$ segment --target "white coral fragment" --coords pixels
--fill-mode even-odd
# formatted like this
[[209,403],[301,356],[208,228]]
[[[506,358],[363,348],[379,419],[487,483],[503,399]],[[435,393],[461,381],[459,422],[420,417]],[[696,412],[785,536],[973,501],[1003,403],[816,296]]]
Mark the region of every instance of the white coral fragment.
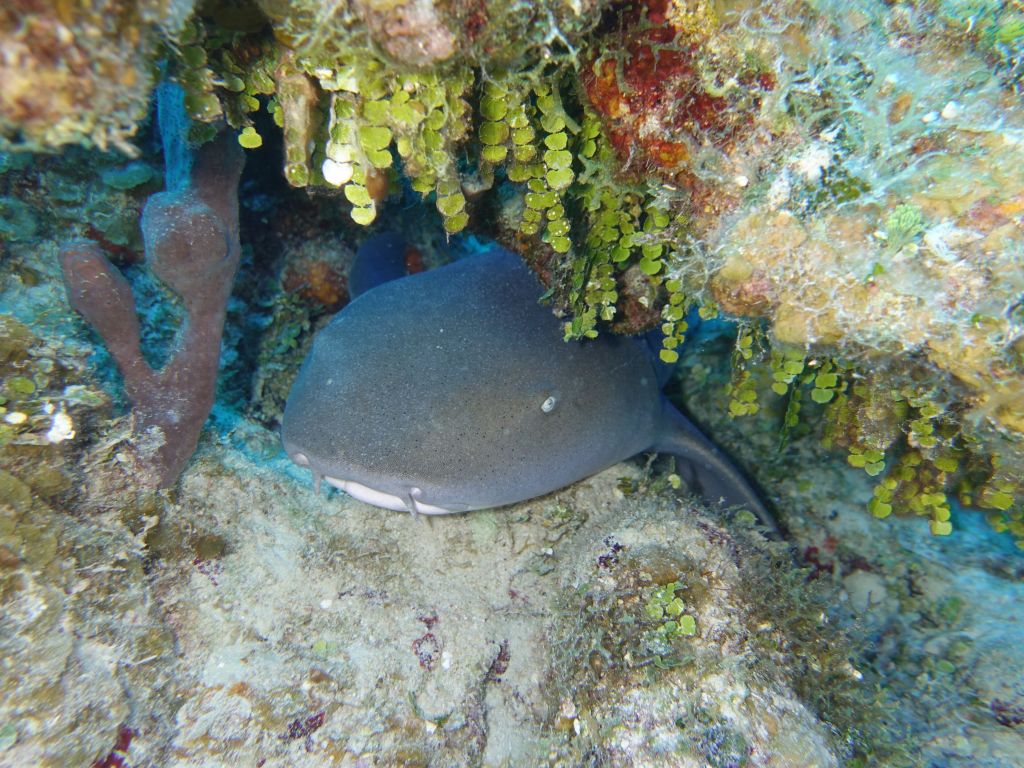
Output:
[[795,172],[809,182],[815,183],[820,181],[824,170],[828,168],[832,161],[832,150],[825,145],[816,143],[812,145],[799,156],[794,165]]
[[74,438],[75,434],[71,417],[62,409],[53,415],[51,426],[46,434],[46,438],[50,443],[55,444]]

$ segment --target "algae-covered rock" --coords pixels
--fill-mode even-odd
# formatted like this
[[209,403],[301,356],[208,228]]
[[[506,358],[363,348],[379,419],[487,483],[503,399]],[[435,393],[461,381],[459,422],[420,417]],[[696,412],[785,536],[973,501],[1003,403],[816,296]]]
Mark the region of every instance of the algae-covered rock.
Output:
[[[830,655],[822,645],[813,652],[789,634],[800,623],[826,634],[833,632],[813,612],[812,588],[805,586],[786,596],[781,584],[771,582],[772,555],[732,536],[708,520],[680,520],[671,508],[632,514],[627,521],[593,532],[590,542],[580,530],[589,558],[578,558],[562,613],[567,619],[553,645],[555,678],[561,695],[560,715],[602,765],[731,766],[762,764],[836,766],[849,756],[841,737],[850,723],[822,725],[822,716],[794,690],[807,681],[789,654],[811,656],[817,674],[830,679],[837,700],[860,688],[862,715],[869,719],[872,706],[861,677],[842,650]],[[853,745],[856,753],[875,745]]]
[[0,8],[0,80],[5,85],[0,92],[0,146],[12,144],[22,149],[48,150],[74,142],[105,149],[111,146],[131,155],[137,153],[130,141],[148,110],[160,42],[159,29],[174,35],[192,11],[192,0],[104,0],[88,3],[41,3],[30,0],[16,0]]
[[575,3],[545,1],[527,4],[497,0],[441,2],[434,0],[356,0],[345,7],[328,10],[314,0],[256,0],[271,23],[277,38],[312,60],[326,61],[349,48],[365,44],[367,36],[398,67],[422,67],[464,61],[501,68],[529,63],[545,46],[556,40],[569,44],[579,44],[583,33],[589,31],[598,21],[604,0],[585,0]]
[[10,473],[0,470],[0,654],[5,659],[0,685],[5,694],[0,702],[0,722],[10,735],[0,753],[1,763],[45,766],[88,765],[110,752],[134,706],[149,708],[159,697],[160,665],[170,660],[170,637],[155,624],[146,609],[146,587],[139,556],[123,554],[126,546],[133,549],[126,531],[111,531],[101,524],[79,521],[41,502],[30,487]]
[[[749,607],[776,588],[772,571],[783,562],[755,533],[736,537],[672,498],[628,499],[615,489],[622,466],[556,496],[494,512],[419,520],[361,505],[340,494],[318,499],[305,481],[296,483],[272,467],[255,465],[233,450],[214,449],[186,474],[176,502],[149,535],[157,591],[180,648],[181,702],[173,744],[176,765],[290,764],[521,765],[543,762],[575,767],[599,756],[609,765],[654,760],[666,765],[728,764],[728,756],[770,755],[783,766],[804,753],[825,767],[866,746],[845,739],[850,722],[830,723],[828,708],[801,699],[805,663],[828,677],[837,697],[846,688],[865,723],[875,717],[873,696],[846,659],[844,638],[821,619],[821,605],[810,590],[791,580],[772,617]],[[827,641],[797,662],[783,628],[804,621]],[[679,585],[660,618],[654,618],[652,594],[674,582]],[[237,423],[234,439],[251,446],[261,431]],[[675,632],[665,626],[684,613],[694,621]]]
[[[709,287],[719,306],[734,315],[766,317],[773,337],[784,345],[923,361],[941,376],[951,376],[980,419],[990,419],[997,428],[1018,433],[1022,414],[1005,396],[1020,387],[1021,359],[1016,347],[1024,238],[1020,225],[1024,120],[999,71],[975,51],[928,29],[939,22],[925,15],[913,18],[875,3],[841,4],[823,2],[794,5],[803,23],[765,31],[756,44],[762,53],[771,48],[780,68],[751,125],[695,171],[685,161],[677,166],[695,174],[703,197],[718,199],[696,213],[695,223],[720,266]],[[727,48],[744,45],[748,32],[726,15],[712,36]],[[765,24],[777,9],[765,9]]]
[[12,197],[0,198],[0,239],[9,240],[25,240],[30,238],[36,233],[37,225],[33,212],[27,204],[22,201]]
[[5,735],[0,750],[0,763],[47,766],[88,765],[110,752],[134,707],[149,711],[158,722],[164,675],[161,665],[170,661],[171,638],[148,611],[146,581],[137,542],[105,504],[91,514],[73,514],[75,489],[85,483],[81,468],[82,431],[89,433],[109,414],[109,398],[82,380],[85,355],[33,330],[10,315],[0,313],[0,655],[5,659],[0,676],[0,725]]
[[67,460],[77,428],[82,422],[89,423],[109,399],[96,389],[76,383],[84,366],[83,356],[69,353],[57,343],[47,344],[22,323],[10,315],[0,313],[0,450],[0,467],[18,471],[21,477],[29,482],[35,492],[49,498],[68,487]]

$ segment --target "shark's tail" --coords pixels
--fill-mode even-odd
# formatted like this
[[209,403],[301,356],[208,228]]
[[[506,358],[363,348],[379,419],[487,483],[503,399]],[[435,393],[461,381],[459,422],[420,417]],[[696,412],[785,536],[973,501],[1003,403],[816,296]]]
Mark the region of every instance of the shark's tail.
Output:
[[767,535],[774,539],[783,539],[783,532],[776,518],[766,505],[754,485],[733,462],[730,458],[701,433],[699,429],[666,400],[663,409],[665,418],[661,437],[653,448],[659,452],[674,454],[691,466],[700,494],[710,503],[721,503],[727,506],[741,506],[753,513],[761,523]]

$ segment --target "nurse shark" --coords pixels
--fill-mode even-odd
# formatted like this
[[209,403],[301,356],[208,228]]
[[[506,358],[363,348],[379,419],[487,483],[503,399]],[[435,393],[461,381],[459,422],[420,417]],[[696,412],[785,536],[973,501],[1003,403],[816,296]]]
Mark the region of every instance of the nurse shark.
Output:
[[753,487],[733,463],[663,396],[660,389],[661,366],[642,337],[603,336],[580,342],[563,340],[563,323],[538,302],[543,286],[517,256],[499,247],[420,274],[403,276],[405,244],[394,234],[371,237],[360,249],[353,267],[355,298],[318,333],[287,398],[281,433],[286,452],[296,464],[311,469],[317,488],[322,480],[371,505],[418,514],[447,514],[508,505],[555,491],[646,450],[674,454],[689,466],[697,489],[708,502],[743,506],[755,514],[770,534],[778,536],[779,527]]

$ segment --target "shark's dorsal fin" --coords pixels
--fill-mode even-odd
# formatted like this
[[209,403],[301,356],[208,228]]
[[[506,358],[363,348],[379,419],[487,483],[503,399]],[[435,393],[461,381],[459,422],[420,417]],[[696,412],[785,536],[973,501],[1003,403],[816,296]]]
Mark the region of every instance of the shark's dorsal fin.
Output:
[[408,274],[406,259],[408,245],[403,237],[393,232],[383,232],[370,237],[360,246],[349,272],[348,283],[350,297],[353,299],[379,285],[404,277]]

